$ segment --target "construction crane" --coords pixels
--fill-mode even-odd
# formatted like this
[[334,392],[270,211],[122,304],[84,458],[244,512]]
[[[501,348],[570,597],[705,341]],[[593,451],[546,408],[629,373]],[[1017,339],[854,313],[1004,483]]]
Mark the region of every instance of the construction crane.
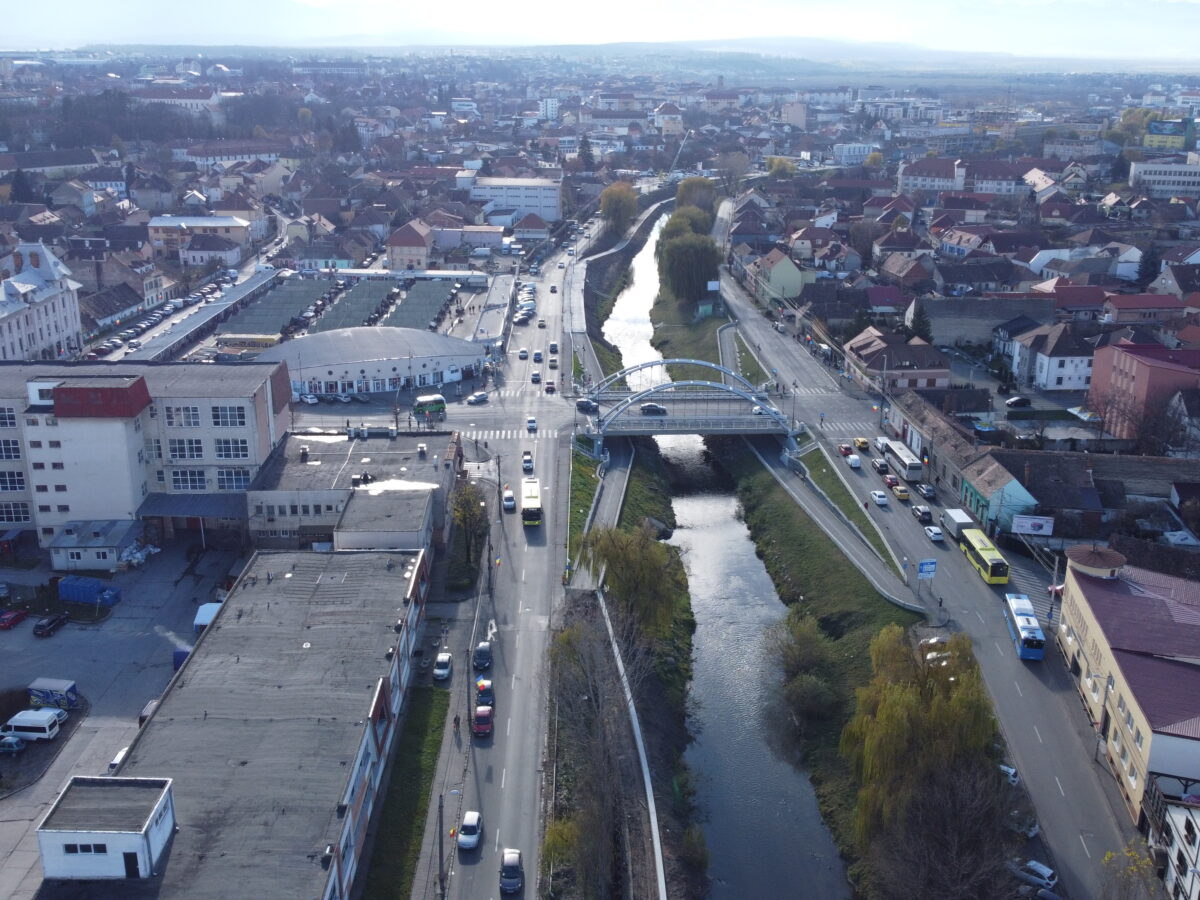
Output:
[[685,133],[676,156],[668,173],[668,179],[673,181],[681,155],[689,137],[694,133],[689,129]]

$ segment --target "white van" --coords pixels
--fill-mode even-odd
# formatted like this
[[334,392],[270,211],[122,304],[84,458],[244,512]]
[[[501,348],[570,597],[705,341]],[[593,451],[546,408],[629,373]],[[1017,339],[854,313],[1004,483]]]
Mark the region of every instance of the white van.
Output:
[[108,765],[107,774],[111,776],[116,774],[122,764],[128,753],[130,747],[126,746],[120,750]]
[[51,709],[31,709],[19,712],[0,727],[0,736],[12,735],[26,741],[43,740],[53,740],[60,732],[60,721],[57,710]]

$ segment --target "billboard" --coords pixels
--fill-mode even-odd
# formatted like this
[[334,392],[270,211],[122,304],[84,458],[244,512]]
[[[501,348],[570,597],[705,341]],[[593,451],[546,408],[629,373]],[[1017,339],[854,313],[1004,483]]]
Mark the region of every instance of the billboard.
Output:
[[1016,515],[1013,518],[1011,531],[1015,534],[1024,534],[1042,536],[1048,536],[1053,533],[1054,517]]

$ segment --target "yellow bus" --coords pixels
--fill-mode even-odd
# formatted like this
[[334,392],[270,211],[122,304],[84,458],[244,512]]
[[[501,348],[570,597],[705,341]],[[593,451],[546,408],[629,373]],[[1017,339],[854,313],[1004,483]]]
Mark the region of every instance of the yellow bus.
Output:
[[990,584],[1007,584],[1009,580],[1009,564],[990,541],[981,529],[964,529],[959,532],[958,543],[964,554],[983,580]]

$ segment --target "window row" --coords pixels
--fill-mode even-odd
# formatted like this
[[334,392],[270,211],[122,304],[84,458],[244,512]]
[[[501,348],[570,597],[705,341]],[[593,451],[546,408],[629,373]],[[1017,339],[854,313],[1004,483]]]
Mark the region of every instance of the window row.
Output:
[[[197,438],[169,438],[167,444],[167,457],[173,460],[188,459],[204,459],[204,440]],[[213,441],[214,456],[218,459],[249,459],[249,440],[236,438],[218,438]],[[146,456],[151,459],[163,459],[162,440],[157,438],[150,438],[145,441]]]
[[[209,485],[206,469],[191,469],[182,468],[171,470],[171,489],[177,491],[206,491]],[[216,488],[220,490],[247,490],[250,483],[250,469],[242,467],[217,469]],[[165,481],[164,473],[159,470],[159,481]]]
[[[177,427],[200,427],[201,423],[200,407],[194,406],[166,406],[165,411],[166,426]],[[222,406],[211,406],[211,424],[216,427],[241,427],[246,425],[246,410],[244,406]]]
[[322,504],[271,504],[255,504],[255,515],[280,516],[287,515],[298,516],[321,515],[323,510],[326,514],[333,512],[335,507],[331,504],[327,504],[322,508]]
[[64,852],[67,854],[107,854],[107,845],[99,843],[95,844],[77,844],[69,843],[64,845]]

